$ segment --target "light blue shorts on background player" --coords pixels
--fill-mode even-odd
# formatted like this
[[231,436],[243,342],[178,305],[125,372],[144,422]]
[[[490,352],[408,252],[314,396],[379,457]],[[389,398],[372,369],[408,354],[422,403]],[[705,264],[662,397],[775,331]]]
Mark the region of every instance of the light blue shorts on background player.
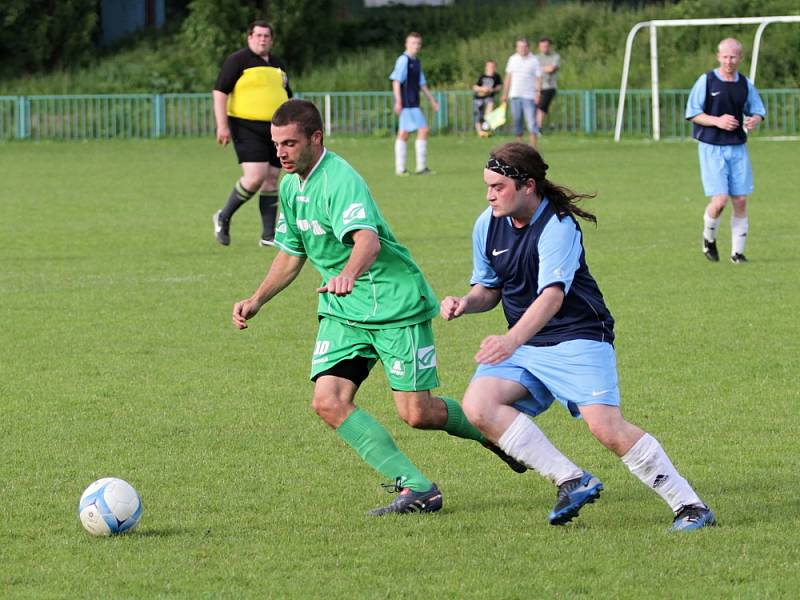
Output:
[[712,196],[726,194],[734,196],[742,196],[752,194],[754,187],[752,170],[748,152],[745,144],[729,145],[717,145],[699,142],[698,147],[701,177],[705,195]]
[[517,349],[510,358],[496,365],[479,365],[472,380],[482,377],[493,377],[518,382],[528,390],[529,395],[512,404],[515,408],[531,416],[542,414],[556,398],[565,405],[573,416],[579,416],[578,406],[597,404],[619,406],[620,402],[615,353],[610,343],[587,340],[571,340],[554,346],[536,347],[524,345]]
[[413,108],[403,108],[400,113],[399,118],[399,129],[408,132],[413,132],[419,129],[428,127],[427,121],[422,111],[418,106]]
[[535,117],[536,111],[536,105],[533,99],[523,98],[510,98],[510,104],[512,119],[513,133],[518,136],[522,135],[523,131],[522,123],[524,118],[528,133],[538,133]]

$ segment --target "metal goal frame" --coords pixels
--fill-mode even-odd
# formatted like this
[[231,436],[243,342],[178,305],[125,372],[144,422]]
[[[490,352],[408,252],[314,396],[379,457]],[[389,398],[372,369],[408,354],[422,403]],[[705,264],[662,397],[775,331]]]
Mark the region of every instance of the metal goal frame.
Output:
[[749,79],[754,83],[756,75],[761,38],[765,28],[769,25],[775,23],[791,23],[800,22],[800,16],[770,16],[768,17],[757,17],[655,20],[639,22],[632,28],[627,36],[614,137],[615,142],[619,142],[622,130],[624,109],[633,40],[638,32],[645,27],[649,28],[651,73],[652,105],[652,134],[655,141],[660,140],[660,121],[657,38],[657,27],[727,25],[758,24],[754,40]]

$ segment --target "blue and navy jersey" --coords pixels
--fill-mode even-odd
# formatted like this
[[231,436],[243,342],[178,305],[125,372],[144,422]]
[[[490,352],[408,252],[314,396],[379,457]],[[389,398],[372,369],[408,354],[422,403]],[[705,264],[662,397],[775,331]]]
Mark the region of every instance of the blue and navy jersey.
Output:
[[[732,115],[743,125],[745,116],[758,115],[765,117],[766,111],[758,92],[751,82],[744,76],[737,72],[735,81],[727,81],[722,79],[714,69],[698,78],[691,91],[687,103],[685,118],[689,120],[702,113],[713,116]],[[743,127],[730,132],[713,126],[704,126],[693,123],[693,137],[703,142],[716,145],[738,145],[746,143],[747,137]]]
[[502,290],[502,307],[510,329],[548,286],[559,285],[565,293],[563,304],[557,314],[525,344],[533,346],[548,346],[571,340],[582,339],[614,343],[614,321],[596,282],[590,273],[586,264],[580,225],[569,212],[558,213],[545,197],[528,225],[522,228],[515,227],[509,217],[494,217],[490,207],[476,220],[473,232],[473,271],[471,283]]
[[389,79],[393,81],[398,81],[401,85],[401,96],[403,108],[412,108],[419,107],[420,103],[420,90],[422,86],[427,85],[424,74],[421,67],[421,63],[419,59],[410,57],[404,53],[398,57]]

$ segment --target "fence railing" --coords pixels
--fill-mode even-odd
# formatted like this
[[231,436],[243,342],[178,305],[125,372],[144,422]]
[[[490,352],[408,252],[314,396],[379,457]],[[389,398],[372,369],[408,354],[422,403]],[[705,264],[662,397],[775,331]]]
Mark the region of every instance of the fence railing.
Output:
[[[23,139],[84,139],[181,137],[213,135],[215,126],[211,93],[187,93],[183,94],[153,94],[33,96],[0,96],[0,140]],[[297,95],[314,102],[326,118],[326,128],[332,135],[393,135],[397,121],[393,111],[392,93],[388,92],[310,92]],[[546,121],[548,130],[602,136],[613,136],[619,90],[601,89],[597,90],[559,90]],[[768,114],[757,135],[800,136],[800,89],[760,89]],[[470,133],[474,129],[471,91],[442,91],[435,93],[442,108],[435,114],[425,102],[424,107],[433,133]],[[687,138],[691,136],[691,124],[683,117],[689,90],[662,90],[659,95],[662,138]],[[649,136],[651,132],[651,90],[628,90],[622,132],[628,136]]]

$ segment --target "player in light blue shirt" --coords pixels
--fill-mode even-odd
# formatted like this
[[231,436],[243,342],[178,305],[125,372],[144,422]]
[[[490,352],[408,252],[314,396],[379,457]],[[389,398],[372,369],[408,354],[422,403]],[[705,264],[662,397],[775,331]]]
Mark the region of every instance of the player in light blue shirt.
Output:
[[767,114],[756,87],[737,70],[742,57],[742,44],[731,37],[720,42],[717,55],[720,67],[700,76],[691,90],[687,104],[685,118],[693,122],[693,136],[698,139],[701,176],[705,194],[710,200],[704,213],[703,252],[708,260],[717,262],[719,257],[716,241],[721,214],[730,199],[733,206],[731,221],[732,240],[731,261],[735,263],[747,263],[744,251],[749,225],[746,207],[746,198],[754,189],[752,170],[746,144],[749,131],[757,127]]
[[441,302],[441,314],[447,321],[468,313],[485,312],[501,303],[509,328],[504,334],[486,336],[474,358],[479,364],[463,400],[464,412],[472,423],[507,454],[551,480],[558,488],[556,504],[549,516],[550,523],[557,526],[573,520],[584,505],[595,501],[603,488],[603,482],[565,457],[530,419],[546,410],[557,399],[575,416],[581,416],[600,443],[619,456],[632,473],[660,496],[674,512],[673,529],[681,532],[715,524],[715,516],[678,472],[656,439],[622,417],[614,348],[614,322],[597,284],[587,267],[579,218],[596,222],[596,218],[576,204],[584,196],[546,180],[547,166],[534,148],[522,143],[508,143],[493,151],[483,173],[490,207],[479,217],[473,231],[473,271],[470,290],[464,297],[448,296]]
[[405,52],[399,56],[389,78],[392,82],[395,112],[399,117],[398,133],[395,143],[395,170],[397,175],[409,175],[406,168],[407,152],[407,144],[410,132],[417,132],[415,145],[416,165],[416,174],[423,175],[432,173],[427,166],[427,142],[429,127],[420,106],[420,91],[427,97],[434,111],[438,112],[439,106],[429,89],[417,55],[423,45],[420,33],[413,32],[408,34],[405,43]]

